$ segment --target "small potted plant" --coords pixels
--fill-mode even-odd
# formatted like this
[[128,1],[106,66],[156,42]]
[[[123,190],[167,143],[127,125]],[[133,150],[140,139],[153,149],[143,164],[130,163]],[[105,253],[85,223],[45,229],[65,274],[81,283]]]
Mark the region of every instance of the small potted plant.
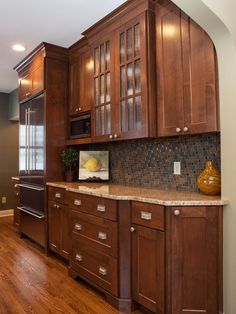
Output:
[[65,180],[68,182],[72,182],[74,179],[75,171],[78,164],[79,154],[77,150],[72,148],[64,149],[61,155],[62,161],[66,169],[65,172]]

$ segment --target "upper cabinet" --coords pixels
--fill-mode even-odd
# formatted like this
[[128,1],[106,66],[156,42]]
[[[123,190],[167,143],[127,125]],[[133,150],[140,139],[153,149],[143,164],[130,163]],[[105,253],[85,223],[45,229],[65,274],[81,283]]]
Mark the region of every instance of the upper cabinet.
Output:
[[170,3],[166,6],[157,5],[156,10],[156,35],[158,86],[157,84],[158,129],[158,136],[169,136],[188,133],[199,133],[214,132],[219,130],[218,115],[217,73],[217,62],[216,55],[213,43],[207,34],[193,21],[179,9],[175,5]]
[[[215,49],[212,41],[204,30],[169,0],[156,1],[150,0],[129,0],[84,32],[84,38],[70,48],[70,107],[69,112],[71,116],[86,112],[91,113],[91,137],[87,138],[68,141],[67,145],[151,137],[174,136],[188,134],[215,132],[219,131],[218,87],[217,60]],[[26,95],[28,85],[22,87]],[[28,80],[26,72],[24,83]]]
[[92,64],[91,55],[87,43],[86,39],[84,38],[70,48],[70,66],[69,70],[70,80],[69,110],[69,114],[73,115],[89,111],[91,110],[93,98],[92,84]]
[[43,90],[44,88],[44,64],[45,50],[43,49],[38,52],[28,64],[26,63],[19,73],[19,98],[20,102],[22,102],[32,97]]
[[94,137],[98,140],[108,140],[111,136],[113,125],[111,125],[113,121],[115,105],[114,100],[114,78],[115,80],[114,71],[114,38],[113,34],[109,34],[101,37],[99,41],[95,42],[92,46],[93,64],[94,68],[93,75],[93,84],[94,96],[92,112],[92,118],[94,126]]
[[156,105],[155,92],[155,45],[153,44],[155,39],[155,18],[154,5],[152,1],[139,1],[135,3],[131,1],[129,6],[123,6],[123,10],[120,9],[114,12],[112,18],[105,19],[94,26],[85,33],[91,48],[91,54],[93,57],[93,87],[94,95],[92,111],[93,140],[99,142],[121,139],[129,139],[145,137],[152,137],[156,136],[156,113],[155,109]]

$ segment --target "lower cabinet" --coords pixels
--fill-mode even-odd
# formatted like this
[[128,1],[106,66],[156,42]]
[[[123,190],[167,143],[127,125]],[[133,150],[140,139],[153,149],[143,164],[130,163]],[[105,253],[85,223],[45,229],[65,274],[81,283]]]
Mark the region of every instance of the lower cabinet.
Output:
[[164,257],[164,232],[141,226],[133,225],[131,228],[132,234],[132,296],[134,300],[148,309],[156,313],[161,314],[165,313],[164,308],[165,301],[164,298],[164,280],[165,276]]
[[195,314],[205,313],[210,314],[223,313],[222,306],[222,207],[178,207],[176,208],[169,208],[167,212],[167,255],[167,280],[168,286],[167,297],[167,313],[178,314],[197,313]]
[[70,247],[69,221],[69,214],[67,206],[62,204],[51,201],[49,201],[48,206],[48,224],[49,247],[50,249],[66,259],[69,259]]
[[122,312],[130,312],[133,305],[141,306],[154,313],[161,314],[180,314],[201,313],[214,314],[222,312],[222,207],[207,206],[175,207],[167,207],[135,201],[119,201],[56,189],[49,188],[48,216],[49,232],[49,245],[50,249],[69,260],[69,273],[72,278],[80,277],[87,281],[106,296],[108,302]]

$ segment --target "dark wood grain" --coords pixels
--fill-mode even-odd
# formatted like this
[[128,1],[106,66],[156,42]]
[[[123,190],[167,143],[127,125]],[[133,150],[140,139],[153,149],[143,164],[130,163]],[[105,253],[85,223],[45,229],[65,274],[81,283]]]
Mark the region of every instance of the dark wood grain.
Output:
[[[148,204],[140,202],[137,202],[133,201],[132,204],[132,223],[163,231],[165,230],[164,208],[163,206],[156,205],[152,204]],[[142,214],[146,214],[151,215],[151,216],[150,220],[146,220],[144,216],[144,218],[142,218]]]
[[[164,278],[165,269],[164,262],[164,233],[150,228],[143,227],[136,225],[132,226],[136,229],[132,234],[132,298],[146,308],[156,313],[161,314],[165,314],[164,285],[165,287]],[[174,314],[179,312],[173,312]]]
[[199,133],[214,132],[219,131],[218,112],[218,89],[217,85],[218,81],[217,63],[214,44],[204,30],[172,3],[165,5],[157,4],[156,9],[156,17],[157,77],[157,88],[158,98],[157,102],[158,110],[158,136],[164,136]]
[[[111,220],[116,221],[117,221],[117,201],[110,199],[92,196],[76,193],[71,192],[67,192],[66,195],[68,207],[73,210],[82,212]],[[103,210],[98,210],[101,206]]]
[[74,281],[68,275],[66,266],[53,257],[47,257],[26,239],[20,239],[12,226],[12,218],[0,218],[0,241],[5,244],[0,246],[0,261],[1,265],[0,276],[0,312],[4,314],[11,313],[38,313],[42,314],[53,313],[69,313],[73,314],[84,313],[103,313],[105,314],[120,313],[114,309],[95,291],[81,281]]
[[[183,207],[181,208],[173,208],[168,212],[171,215],[168,228],[170,228],[171,245],[171,258],[168,257],[168,263],[170,263],[171,275],[171,283],[168,290],[171,296],[171,313],[205,313],[218,313],[222,304],[222,283],[220,274],[222,273],[222,255],[220,254],[222,247],[222,211],[215,207]],[[180,215],[176,216],[174,213],[175,210],[180,210]]]

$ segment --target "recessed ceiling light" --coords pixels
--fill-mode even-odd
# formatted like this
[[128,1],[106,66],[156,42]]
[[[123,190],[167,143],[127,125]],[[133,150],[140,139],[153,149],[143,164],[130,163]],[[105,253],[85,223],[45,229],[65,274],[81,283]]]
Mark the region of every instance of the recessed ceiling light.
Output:
[[12,49],[15,51],[21,52],[26,50],[26,49],[23,45],[19,44],[16,44],[12,46]]

